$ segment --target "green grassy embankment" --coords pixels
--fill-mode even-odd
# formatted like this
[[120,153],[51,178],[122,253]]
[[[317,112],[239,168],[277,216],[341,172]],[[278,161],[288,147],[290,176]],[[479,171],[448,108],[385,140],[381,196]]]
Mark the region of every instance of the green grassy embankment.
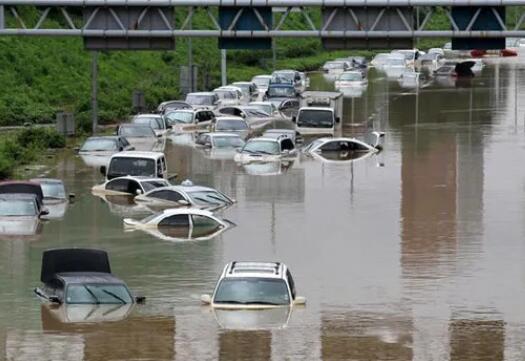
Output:
[[26,165],[39,159],[46,154],[51,149],[57,149],[64,148],[66,144],[65,137],[56,132],[53,128],[34,127],[13,131],[6,131],[0,134],[0,179],[5,179],[11,177],[18,166]]

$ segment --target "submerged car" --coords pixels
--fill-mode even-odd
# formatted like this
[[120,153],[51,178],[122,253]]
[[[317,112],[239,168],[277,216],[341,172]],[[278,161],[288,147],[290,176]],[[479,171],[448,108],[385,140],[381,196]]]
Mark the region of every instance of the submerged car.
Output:
[[374,153],[379,152],[382,148],[380,143],[382,138],[384,137],[384,133],[380,132],[372,132],[376,139],[374,144],[370,144],[358,139],[342,137],[338,138],[327,137],[316,139],[303,148],[303,153],[342,152],[340,151],[350,152],[370,152]]
[[267,136],[250,139],[245,145],[235,156],[234,160],[241,163],[278,161],[284,158],[295,156],[296,152],[294,142],[288,136],[281,134],[267,134]]
[[212,111],[204,109],[179,109],[166,112],[164,116],[169,125],[171,126],[174,133],[179,133],[187,131],[192,131],[205,129],[207,127],[215,120],[215,116]]
[[221,102],[217,94],[210,92],[196,92],[187,94],[185,101],[189,104],[195,109],[202,108],[210,110],[214,110],[218,106],[222,103]]
[[214,210],[230,206],[236,202],[226,195],[212,188],[195,185],[190,181],[184,181],[180,185],[157,188],[135,197],[135,202],[140,203],[144,203],[150,206],[157,207],[193,207],[203,209]]
[[117,129],[117,135],[125,137],[135,150],[140,151],[163,151],[165,144],[164,139],[155,133],[154,129],[148,124],[132,124],[127,123],[123,124],[120,124]]
[[215,132],[213,133],[205,133],[198,135],[195,141],[196,144],[213,150],[222,149],[238,149],[243,147],[245,143],[239,135],[237,134],[225,132]]
[[91,154],[96,155],[108,155],[113,154],[117,152],[129,150],[133,150],[134,149],[130,144],[127,139],[123,136],[92,136],[87,139],[79,149],[78,153],[82,155],[87,155]]
[[157,112],[161,114],[165,114],[167,111],[179,109],[192,109],[191,105],[183,101],[179,100],[169,100],[171,101],[166,101],[161,103],[157,108]]
[[304,305],[306,302],[305,298],[296,295],[295,284],[291,273],[285,264],[277,262],[240,262],[238,261],[229,263],[225,266],[215,288],[213,295],[201,295],[201,301],[203,304],[210,305],[215,308],[223,308],[238,309],[247,308],[256,309],[260,308],[291,307],[294,305]]
[[209,211],[205,210],[192,208],[176,209],[171,208],[145,218],[141,220],[137,220],[129,218],[123,220],[125,229],[131,231],[139,229],[148,233],[157,238],[170,241],[197,240],[206,240],[217,236],[226,230],[236,225],[227,219],[218,218]]
[[133,298],[125,282],[114,276],[111,271],[108,255],[105,251],[96,249],[68,248],[70,249],[54,249],[44,251],[42,259],[41,278],[43,286],[35,289],[35,294],[44,302],[59,304],[112,304],[119,305],[123,304],[142,303],[145,299],[141,297]]
[[92,189],[92,193],[106,195],[134,195],[132,196],[143,194],[155,188],[166,187],[171,185],[167,180],[159,178],[138,176],[125,176],[121,177],[113,178],[99,185],[95,185]]
[[220,116],[222,117],[217,117],[215,122],[212,126],[213,132],[230,133],[238,135],[241,139],[245,140],[252,135],[253,131],[245,119],[240,117],[234,116]]
[[30,181],[40,184],[42,188],[44,198],[43,199],[45,205],[49,212],[46,218],[60,218],[64,216],[68,203],[73,201],[75,194],[71,193],[67,194],[63,181],[59,179],[45,178],[35,178]]
[[272,76],[270,75],[257,75],[252,78],[250,81],[256,85],[260,93],[265,93],[268,88],[269,85],[272,78]]
[[346,71],[341,74],[336,80],[334,85],[336,90],[340,90],[345,88],[354,87],[364,87],[368,85],[368,81],[365,75],[360,71],[357,70],[353,71]]
[[140,114],[132,117],[131,123],[134,124],[149,125],[154,131],[157,137],[165,135],[168,131],[168,126],[165,121],[162,115],[156,114]]

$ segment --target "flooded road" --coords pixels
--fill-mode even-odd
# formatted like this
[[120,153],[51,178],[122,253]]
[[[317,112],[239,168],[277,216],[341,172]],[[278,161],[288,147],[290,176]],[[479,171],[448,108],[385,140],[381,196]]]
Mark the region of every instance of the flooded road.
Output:
[[[238,203],[220,214],[238,226],[208,241],[169,242],[138,231],[124,233],[122,217],[139,217],[142,211],[125,204],[108,203],[90,194],[90,188],[102,179],[97,169],[87,167],[77,155],[64,154],[52,176],[63,178],[70,191],[78,195],[63,219],[43,223],[40,235],[30,239],[8,239],[0,242],[0,359],[17,360],[455,360],[524,360],[525,354],[525,169],[522,162],[525,157],[525,62],[514,59],[491,62],[476,79],[459,84],[423,84],[419,90],[405,89],[372,69],[368,87],[359,97],[345,99],[342,134],[353,136],[376,130],[386,131],[384,152],[350,162],[328,162],[302,156],[292,163],[238,167],[232,160],[211,159],[189,145],[184,137],[166,142],[168,169],[179,174],[179,181],[190,178],[197,184],[212,186],[237,199]],[[65,322],[75,313],[41,306],[31,290],[39,284],[42,250],[70,246],[102,248],[109,252],[113,273],[125,280],[133,291],[148,298],[146,304],[127,309],[93,311],[95,320],[107,318],[103,324]],[[199,295],[211,292],[224,264],[233,260],[272,260],[285,262],[292,270],[299,295],[307,297],[307,306],[265,315],[236,315],[229,312],[215,313],[200,304]],[[312,88],[331,90],[334,86],[319,74],[312,74]]]

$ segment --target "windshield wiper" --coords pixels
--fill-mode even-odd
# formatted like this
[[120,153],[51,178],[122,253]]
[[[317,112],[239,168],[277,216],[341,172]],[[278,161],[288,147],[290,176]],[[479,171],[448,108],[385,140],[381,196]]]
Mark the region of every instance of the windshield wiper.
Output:
[[105,289],[102,290],[102,291],[107,294],[113,297],[118,300],[123,304],[126,304],[126,301],[117,295],[112,292]]
[[87,285],[83,285],[83,286],[93,298],[96,302],[94,303],[99,304],[100,304],[100,301],[92,291]]

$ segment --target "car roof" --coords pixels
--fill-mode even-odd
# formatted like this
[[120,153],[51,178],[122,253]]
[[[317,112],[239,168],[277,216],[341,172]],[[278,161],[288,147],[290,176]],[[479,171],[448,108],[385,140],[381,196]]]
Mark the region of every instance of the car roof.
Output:
[[206,210],[195,208],[172,208],[170,209],[166,209],[161,212],[164,216],[168,216],[180,214],[197,215],[201,215],[216,218],[212,212]]
[[49,178],[34,178],[30,181],[37,183],[57,184],[63,184],[63,182],[61,179]]
[[116,177],[109,180],[106,182],[110,182],[119,179],[129,179],[134,180],[138,182],[159,181],[162,181],[160,182],[166,181],[165,179],[156,177],[141,176],[137,176],[125,175],[127,176]]
[[124,136],[118,135],[107,135],[105,136],[92,136],[88,137],[85,141],[93,140],[104,139],[109,139],[116,140],[123,137]]
[[225,137],[240,138],[240,136],[238,134],[226,132],[212,132],[208,133],[202,133],[211,136],[212,138],[217,137]]
[[266,74],[262,75],[257,75],[252,78],[252,79],[259,78],[270,78],[273,76]]
[[271,134],[267,135],[266,135],[249,139],[248,142],[248,143],[256,141],[262,141],[273,142],[277,142],[279,141],[278,136],[274,136]]
[[302,107],[298,110],[300,111],[307,110],[324,111],[330,111],[334,112],[334,109],[329,107]]
[[192,95],[197,95],[208,96],[212,96],[216,95],[215,93],[211,92],[195,92],[191,93],[188,93],[187,96]]
[[168,186],[156,188],[150,191],[150,192],[163,190],[174,191],[192,192],[207,191],[217,191],[214,189],[209,187],[194,185],[190,186],[180,185],[170,185],[172,186]]
[[129,127],[146,128],[150,128],[152,127],[147,124],[141,123],[123,123],[119,124],[119,127]]
[[222,116],[216,117],[216,120],[217,122],[221,120],[236,120],[245,122],[247,121],[243,118],[238,116],[233,116],[234,115],[230,116]]
[[254,101],[256,102],[251,102],[247,104],[249,105],[253,105],[251,106],[260,105],[273,105],[273,103],[268,101]]
[[241,261],[234,261],[226,265],[220,278],[263,278],[284,279],[285,277],[287,268],[285,264],[278,262],[263,262]]
[[178,109],[174,109],[166,111],[166,115],[171,113],[178,112],[190,113],[194,113],[198,111],[202,111],[202,109],[196,109],[190,108],[192,109],[186,108],[176,108]]
[[123,157],[130,158],[139,158],[158,159],[164,157],[164,153],[160,152],[135,151],[125,151],[114,154],[111,158]]
[[100,283],[109,283],[113,284],[116,283],[125,285],[125,282],[110,273],[96,272],[65,272],[55,274],[55,278],[62,280],[66,285],[71,284]]
[[237,82],[233,82],[232,85],[237,85],[235,84],[244,85],[251,85],[254,83],[247,81],[239,81]]

